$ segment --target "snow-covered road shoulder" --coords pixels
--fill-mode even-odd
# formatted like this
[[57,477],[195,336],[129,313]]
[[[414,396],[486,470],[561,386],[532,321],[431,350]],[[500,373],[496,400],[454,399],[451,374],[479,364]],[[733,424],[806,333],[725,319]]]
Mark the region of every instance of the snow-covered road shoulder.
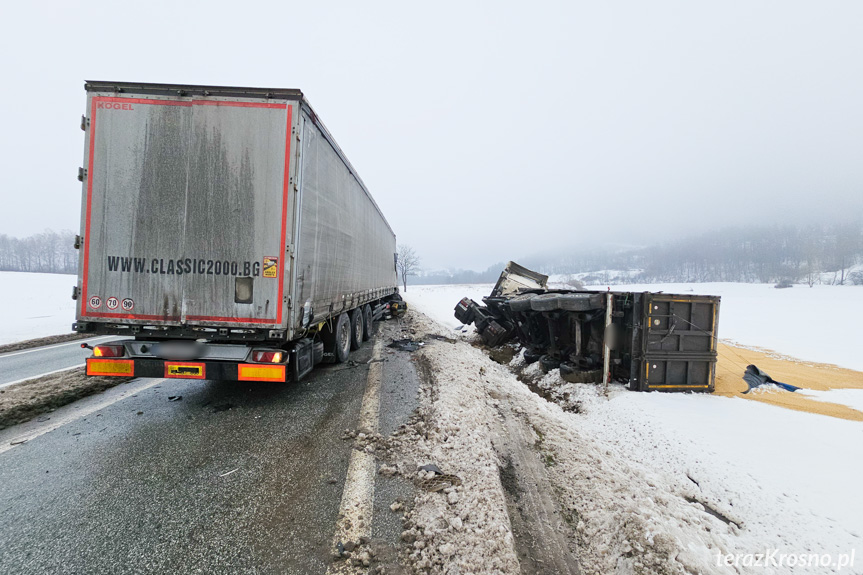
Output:
[[[471,510],[495,519],[488,522],[493,533],[463,521],[468,533],[445,548],[458,562],[458,550],[469,558],[491,538],[506,542],[512,526],[502,504],[506,499],[500,473],[510,462],[509,453],[490,452],[491,445],[508,443],[501,430],[513,426],[529,429],[530,444],[516,447],[542,463],[555,506],[555,529],[570,531],[573,543],[568,550],[579,558],[583,573],[606,573],[617,572],[652,573],[723,572],[711,565],[711,558],[718,552],[744,552],[739,528],[710,514],[697,501],[703,497],[683,473],[682,481],[625,457],[614,439],[601,438],[580,429],[584,414],[571,413],[531,392],[507,367],[493,363],[483,351],[461,340],[453,344],[437,344],[424,347],[422,354],[435,374],[434,390],[429,394],[436,428],[428,434],[427,451],[448,474],[452,468],[465,477],[465,491],[484,494],[467,502]],[[434,330],[432,323],[419,319],[417,331]],[[492,573],[469,561],[463,568]],[[412,520],[423,516],[423,506],[419,505]],[[520,485],[520,489],[536,489],[531,485]],[[446,507],[437,510],[446,518]],[[515,574],[519,570],[502,569]]]
[[[473,335],[454,330],[451,321],[442,326],[417,313],[416,333],[435,332],[457,338],[454,344],[436,342],[420,351],[436,378],[423,403],[433,407],[435,423],[446,422],[447,431],[428,435],[427,453],[476,481],[465,491],[486,493],[481,499],[470,499],[470,505],[495,518],[487,524],[512,535],[512,550],[523,572],[532,572],[525,557],[518,509],[513,508],[508,477],[515,437],[521,441],[515,456],[536,458],[544,471],[543,487],[558,509],[548,520],[573,543],[570,547],[586,573],[823,573],[826,569],[802,564],[760,568],[719,564],[720,557],[761,553],[775,549],[780,554],[828,554],[834,558],[854,551],[859,562],[863,556],[863,507],[857,485],[863,459],[863,423],[782,409],[741,399],[695,394],[633,393],[613,384],[610,388],[562,382],[556,371],[544,375],[534,366],[521,366],[518,356],[510,365],[498,365],[471,343]],[[490,533],[463,521],[466,531],[446,548],[452,560],[465,559],[462,572],[510,572],[508,562],[486,570],[470,550],[489,543]],[[414,310],[444,317],[453,304],[432,309],[437,293],[408,299]],[[429,542],[426,553],[437,554],[435,542]],[[501,519],[501,499],[507,503],[505,520]],[[843,572],[859,573],[859,565]],[[498,473],[489,467],[493,457]],[[438,510],[447,518],[447,506]]]

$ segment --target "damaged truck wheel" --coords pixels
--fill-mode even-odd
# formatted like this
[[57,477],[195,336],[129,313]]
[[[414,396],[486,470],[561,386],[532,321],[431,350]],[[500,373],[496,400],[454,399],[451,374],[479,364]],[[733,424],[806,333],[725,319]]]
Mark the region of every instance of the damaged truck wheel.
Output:
[[530,364],[537,362],[541,358],[543,354],[541,351],[539,352],[526,349],[524,355],[525,363]]
[[601,370],[586,370],[580,369],[577,365],[567,362],[562,362],[559,367],[559,372],[562,380],[571,383],[600,383],[602,379],[602,374]]
[[545,374],[555,369],[559,368],[561,364],[561,360],[554,357],[550,355],[543,355],[539,360],[540,365],[541,369]]

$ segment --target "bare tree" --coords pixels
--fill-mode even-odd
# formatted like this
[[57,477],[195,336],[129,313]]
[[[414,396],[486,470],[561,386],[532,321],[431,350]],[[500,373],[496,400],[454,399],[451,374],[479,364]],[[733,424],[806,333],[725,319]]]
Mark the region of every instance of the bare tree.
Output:
[[406,245],[400,244],[397,248],[397,269],[402,281],[405,291],[407,291],[407,277],[415,275],[420,270],[419,266],[420,260],[412,248]]
[[75,273],[77,269],[77,262],[78,254],[73,245],[75,236],[71,231],[65,230],[59,233],[48,229],[41,233],[20,239],[0,234],[0,271],[17,271],[51,273]]

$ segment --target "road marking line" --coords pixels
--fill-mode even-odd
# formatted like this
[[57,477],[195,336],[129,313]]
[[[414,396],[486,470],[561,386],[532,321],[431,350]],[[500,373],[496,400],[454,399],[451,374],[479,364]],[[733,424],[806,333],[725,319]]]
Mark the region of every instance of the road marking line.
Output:
[[94,342],[98,340],[110,339],[112,338],[116,339],[118,336],[99,336],[97,337],[80,339],[70,342],[45,346],[28,349],[19,351],[11,352],[4,354],[0,354],[0,359],[2,359],[19,355],[40,351],[44,351],[56,348],[74,345],[79,345],[82,343]]
[[82,367],[86,366],[86,362],[85,364],[76,365],[51,371],[44,373],[34,375],[23,379],[15,380],[10,382],[0,383],[0,388],[6,387],[15,384],[27,381],[49,375],[66,371],[68,371]]
[[130,382],[115,396],[100,398],[77,409],[62,413],[58,410],[52,414],[52,419],[42,424],[17,435],[3,439],[4,444],[0,446],[0,454],[10,450],[17,446],[43,435],[91,414],[106,408],[113,404],[166,381],[165,379],[141,379]]
[[[333,539],[333,551],[337,548],[339,542],[346,543],[350,541],[357,543],[361,537],[371,538],[376,464],[374,455],[356,449],[352,449],[336,527]],[[372,361],[369,366],[368,379],[361,406],[358,428],[366,434],[378,434],[380,399],[380,387],[382,376],[382,365],[381,360],[383,340],[378,338],[374,345]],[[350,572],[352,567],[343,561],[329,565],[327,574]]]

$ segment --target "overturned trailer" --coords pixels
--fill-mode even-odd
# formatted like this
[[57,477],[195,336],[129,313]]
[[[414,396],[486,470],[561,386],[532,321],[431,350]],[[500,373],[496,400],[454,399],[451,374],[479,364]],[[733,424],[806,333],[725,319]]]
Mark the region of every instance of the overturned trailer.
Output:
[[545,372],[558,368],[563,379],[572,382],[625,382],[635,391],[693,391],[710,392],[714,390],[718,318],[720,300],[718,296],[621,291],[592,291],[549,289],[546,276],[509,262],[489,296],[483,297],[483,306],[468,298],[462,299],[455,308],[455,317],[465,324],[473,323],[486,344],[493,347],[515,340],[525,349],[524,358],[529,363],[538,361]]

